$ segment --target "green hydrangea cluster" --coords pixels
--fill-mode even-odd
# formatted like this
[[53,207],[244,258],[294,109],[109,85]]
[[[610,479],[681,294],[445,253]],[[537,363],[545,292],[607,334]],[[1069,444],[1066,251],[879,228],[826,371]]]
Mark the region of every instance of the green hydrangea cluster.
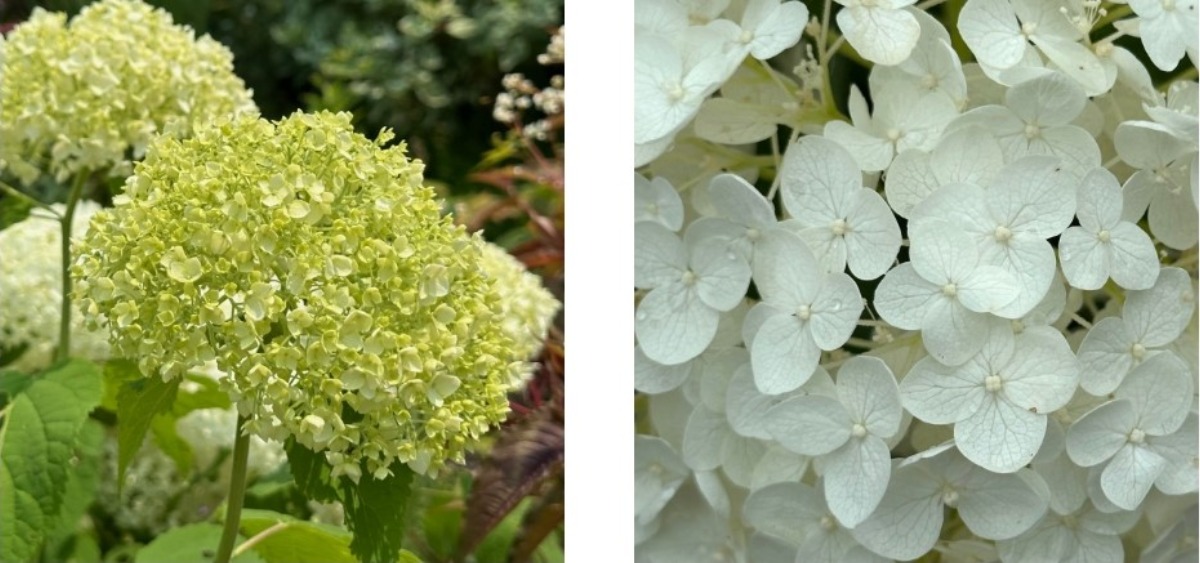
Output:
[[277,122],[245,117],[198,128],[189,140],[166,137],[152,144],[111,209],[95,216],[75,266],[78,294],[89,321],[110,327],[114,356],[137,358],[143,374],[171,379],[210,359],[231,376],[221,382],[248,420],[246,428],[264,438],[282,440],[290,436],[315,451],[324,451],[336,474],[358,479],[363,468],[382,479],[396,459],[419,473],[434,474],[448,459],[461,460],[466,447],[507,415],[510,384],[528,370],[528,341],[518,341],[507,324],[504,289],[482,266],[485,243],[444,216],[432,189],[422,185],[422,163],[406,159],[404,144],[384,148],[392,133],[385,130],[374,143],[353,131],[349,114],[295,114]]
[[61,181],[81,171],[111,170],[114,176],[128,176],[130,160],[140,158],[154,134],[188,135],[194,123],[242,112],[257,113],[250,92],[234,73],[230,50],[206,35],[197,39],[190,28],[175,25],[168,13],[137,0],[104,0],[85,7],[69,24],[65,14],[36,9],[30,19],[15,28],[0,46],[0,164],[28,185],[45,172]]
[[[530,358],[536,356],[544,344],[550,325],[562,304],[543,286],[540,278],[526,270],[524,265],[501,247],[485,242],[481,258],[481,266],[487,274],[494,279],[504,298],[501,304],[500,316],[503,329],[513,341],[516,358]],[[522,385],[532,373],[531,369],[520,373],[521,378],[510,382],[513,386]]]
[[[61,226],[57,217],[41,209],[33,209],[29,217],[0,231],[0,348],[15,350],[24,348],[24,352],[5,367],[9,369],[32,372],[46,368],[51,364],[59,338],[62,305]],[[104,334],[87,330],[78,313],[71,316],[71,357],[95,360],[108,359],[109,347]],[[72,223],[73,241],[87,230],[89,219],[102,208],[95,202],[84,200],[79,202]],[[50,208],[61,214],[66,206],[54,203]]]

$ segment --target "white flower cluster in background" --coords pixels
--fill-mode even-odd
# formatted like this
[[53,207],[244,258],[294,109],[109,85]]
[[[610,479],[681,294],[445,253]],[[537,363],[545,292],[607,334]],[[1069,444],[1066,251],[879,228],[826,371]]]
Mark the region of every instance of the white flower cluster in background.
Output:
[[[124,485],[117,491],[117,442],[114,435],[105,442],[103,476],[98,494],[98,505],[103,507],[122,529],[153,535],[159,534],[173,527],[207,520],[228,495],[237,414],[234,409],[205,408],[192,411],[176,421],[175,430],[191,453],[192,464],[185,472],[158,446],[153,437],[148,437],[126,470]],[[251,436],[247,472],[250,480],[270,474],[287,462],[282,443]],[[216,369],[215,361],[192,373],[218,381],[228,376]],[[199,392],[199,384],[189,380],[181,382],[180,387],[184,392]]]
[[[1198,558],[1197,299],[1198,159],[1197,12],[1194,0],[966,0],[951,18],[939,0],[838,0],[810,19],[806,5],[793,0],[636,0],[635,381],[640,414],[635,442],[637,560],[770,562],[987,561],[1169,562]],[[834,57],[860,62],[866,79],[836,100],[831,77]]]
[[[36,371],[50,366],[59,338],[62,302],[61,224],[58,219],[43,209],[34,209],[28,217],[0,231],[0,347],[11,350],[25,348],[24,352],[6,367],[21,371]],[[71,356],[101,361],[108,358],[109,348],[105,334],[88,330],[82,317],[77,310],[72,313]],[[72,240],[79,240],[87,231],[91,216],[102,208],[98,203],[85,200],[78,204],[72,222]],[[66,210],[64,204],[53,204],[50,208],[60,214]]]

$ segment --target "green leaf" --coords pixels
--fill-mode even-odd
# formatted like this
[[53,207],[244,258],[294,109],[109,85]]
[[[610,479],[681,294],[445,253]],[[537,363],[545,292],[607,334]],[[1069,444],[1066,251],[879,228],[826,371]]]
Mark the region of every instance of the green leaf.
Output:
[[125,382],[118,392],[117,414],[118,418],[118,485],[124,482],[124,472],[141,446],[154,418],[157,414],[169,411],[174,403],[181,379],[176,378],[164,383],[160,377],[147,377]]
[[194,374],[186,374],[185,379],[200,387],[195,392],[181,388],[172,407],[171,412],[178,419],[193,411],[207,408],[226,409],[231,408],[232,404],[228,394],[220,390],[217,381],[205,376]]
[[357,484],[344,476],[335,480],[330,478],[331,470],[323,455],[314,452],[290,439],[285,445],[293,477],[298,487],[309,499],[324,502],[339,500],[343,503],[347,525],[354,534],[350,546],[352,553],[365,563],[394,561],[400,552],[405,530],[405,510],[411,491],[413,473],[405,464],[395,463],[390,468],[393,474],[384,480],[376,480],[364,468],[363,476]]
[[393,474],[385,479],[377,480],[364,470],[362,477],[356,485],[347,478],[341,477],[342,500],[348,526],[354,534],[350,547],[353,553],[365,563],[394,561],[401,550],[406,526],[405,511],[412,489],[413,472],[405,464],[393,463],[390,467]]
[[0,406],[5,405],[19,394],[24,391],[33,380],[34,376],[15,371],[0,371],[0,402]]
[[285,444],[289,465],[296,484],[299,489],[308,499],[323,502],[331,502],[342,499],[331,476],[332,469],[322,454],[316,453],[301,444],[296,443],[293,439],[288,439]]
[[58,517],[47,531],[48,536],[56,543],[65,540],[75,533],[81,519],[94,499],[99,482],[105,430],[101,424],[93,420],[85,420],[78,433],[74,454],[70,462],[70,472],[67,480],[63,502]]
[[83,361],[71,361],[33,380],[23,394],[16,396],[9,405],[0,433],[0,561],[26,561],[39,551],[47,530],[58,516],[61,508],[77,437],[88,414],[99,402],[102,391],[100,375],[93,364]]
[[177,475],[181,478],[185,479],[189,477],[193,468],[194,456],[191,446],[177,434],[176,419],[172,416],[160,414],[154,417],[151,422],[150,429],[154,437],[155,445],[175,463]]
[[[134,563],[209,563],[215,560],[215,555],[223,529],[219,525],[208,523],[199,523],[175,528],[166,532],[137,552]],[[256,553],[250,551],[233,558],[232,562],[245,563],[265,563]],[[239,543],[244,540],[243,536],[238,535]]]
[[104,392],[101,404],[103,408],[115,413],[118,405],[118,393],[125,383],[140,379],[142,376],[135,362],[122,359],[113,359],[105,362],[103,366],[103,372]]
[[243,535],[252,538],[271,530],[250,548],[268,563],[357,563],[357,559],[350,552],[351,533],[338,527],[302,521],[288,515],[265,510],[245,509],[241,515],[240,530]]

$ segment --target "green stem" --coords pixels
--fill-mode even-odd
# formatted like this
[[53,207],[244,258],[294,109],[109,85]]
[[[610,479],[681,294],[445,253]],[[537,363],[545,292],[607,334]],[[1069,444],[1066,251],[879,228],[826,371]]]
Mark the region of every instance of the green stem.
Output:
[[16,189],[0,181],[0,190],[15,198],[23,201],[30,205],[44,210],[50,213],[53,217],[61,219],[61,215],[51,207]]
[[77,175],[71,188],[66,205],[66,209],[61,221],[61,247],[62,287],[62,306],[61,310],[59,346],[56,352],[56,361],[64,361],[69,357],[70,349],[70,328],[72,281],[70,273],[71,259],[70,251],[72,224],[76,208],[81,196],[83,188],[88,176],[87,172],[81,171]]
[[235,431],[236,439],[234,447],[232,472],[230,480],[230,492],[227,499],[224,527],[215,562],[220,563],[229,563],[237,537],[240,524],[240,514],[242,509],[246,487],[249,444],[249,436],[243,433],[243,429],[246,418],[239,415]]

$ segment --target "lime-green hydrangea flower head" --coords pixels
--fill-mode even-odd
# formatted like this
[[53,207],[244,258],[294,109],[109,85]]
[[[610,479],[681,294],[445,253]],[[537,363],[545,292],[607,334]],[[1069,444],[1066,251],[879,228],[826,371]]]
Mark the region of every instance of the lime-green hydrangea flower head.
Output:
[[85,7],[68,23],[65,14],[36,9],[30,19],[15,28],[0,46],[0,168],[7,168],[26,184],[46,172],[61,181],[81,171],[109,171],[122,177],[128,175],[130,159],[140,158],[154,134],[188,135],[194,123],[257,111],[243,81],[234,74],[231,51],[206,35],[197,39],[190,28],[175,25],[168,13],[137,0],[104,0]]
[[527,344],[516,343],[506,323],[503,288],[482,266],[484,242],[444,216],[431,188],[422,186],[422,163],[406,159],[404,145],[385,147],[390,131],[373,142],[352,131],[349,114],[295,114],[277,123],[248,117],[200,128],[188,140],[165,137],[153,143],[110,210],[95,215],[75,266],[82,309],[92,322],[109,326],[114,356],[137,358],[143,374],[171,379],[212,358],[230,376],[222,382],[257,435],[280,440],[291,437],[326,456],[336,472],[358,480],[363,460],[367,471],[382,477],[394,459],[421,473],[434,473],[448,460],[461,460],[466,447],[507,415],[509,384],[527,369]]
[[[501,247],[490,243],[484,243],[481,265],[485,272],[494,279],[504,299],[501,303],[500,315],[502,327],[512,340],[517,358],[530,358],[536,356],[545,341],[549,328],[561,306],[559,302],[543,285],[540,278],[526,270],[523,264]],[[532,370],[526,370],[519,380],[512,381],[512,385],[522,385],[531,374]]]

